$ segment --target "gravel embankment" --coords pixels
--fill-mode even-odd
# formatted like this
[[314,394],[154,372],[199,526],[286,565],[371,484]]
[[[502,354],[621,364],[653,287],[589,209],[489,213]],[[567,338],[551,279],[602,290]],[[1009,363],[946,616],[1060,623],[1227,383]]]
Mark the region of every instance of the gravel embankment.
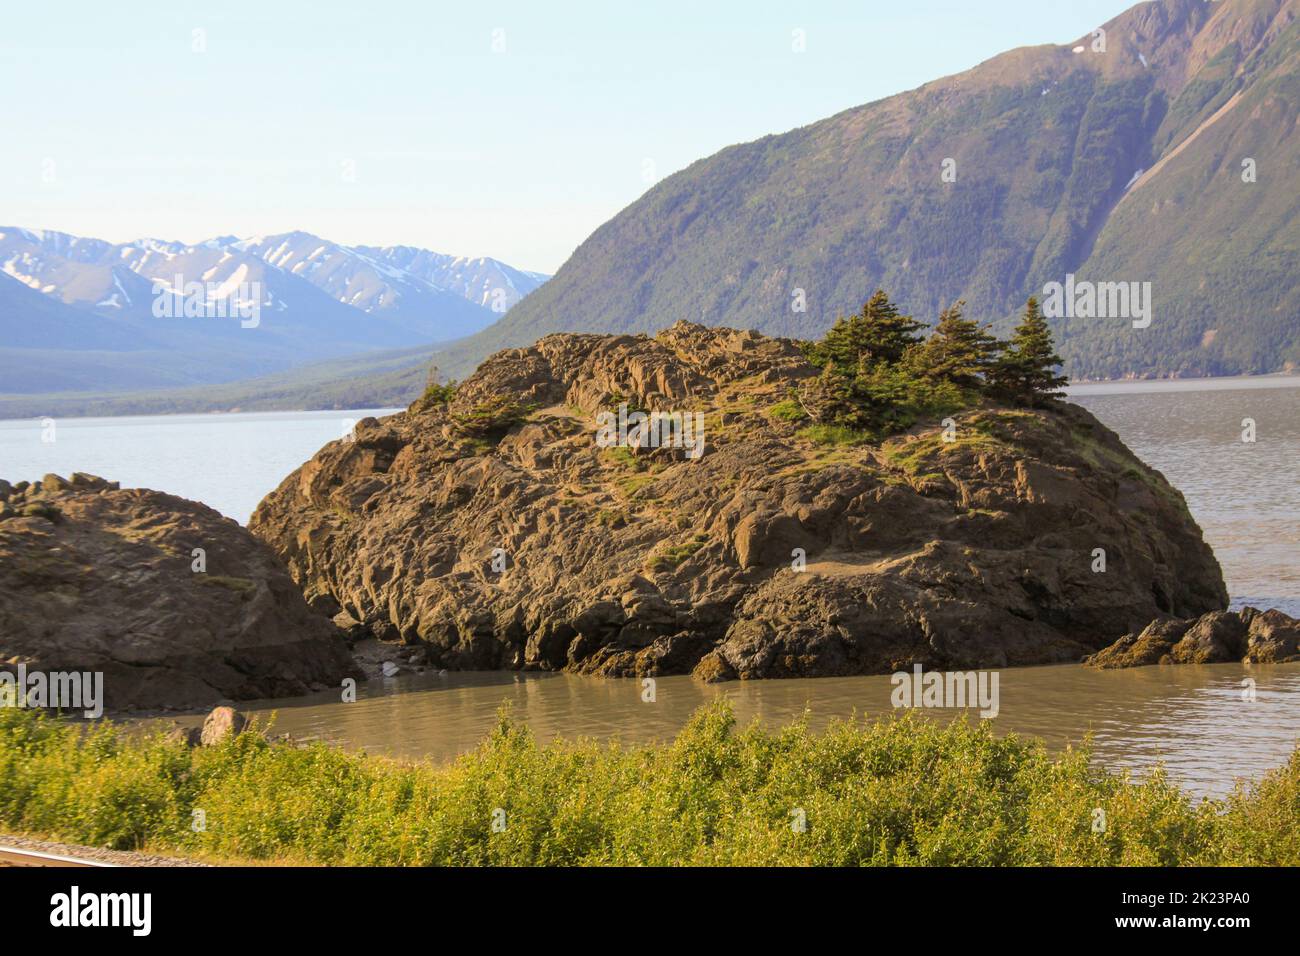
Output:
[[[120,866],[147,867],[167,867],[206,866],[211,865],[191,860],[153,855],[144,853],[111,850],[107,849],[65,844],[8,835],[0,833],[0,849],[7,848],[32,851],[79,859],[90,860]],[[0,866],[14,865],[0,861]]]

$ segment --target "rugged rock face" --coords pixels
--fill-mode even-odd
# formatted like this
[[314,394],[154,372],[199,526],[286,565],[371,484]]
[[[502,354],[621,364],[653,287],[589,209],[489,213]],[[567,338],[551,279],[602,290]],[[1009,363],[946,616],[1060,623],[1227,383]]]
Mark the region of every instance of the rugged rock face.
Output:
[[[330,623],[311,611],[273,553],[236,523],[201,504],[150,490],[125,490],[100,478],[76,473],[70,480],[51,475],[33,484],[0,482],[0,666],[11,670],[21,662],[30,671],[103,671],[105,703],[112,709],[195,707],[220,700],[286,696],[339,685],[344,676],[358,676],[341,635]],[[195,548],[205,551],[206,573],[192,570]]]
[[1211,612],[1194,619],[1165,618],[1154,621],[1140,632],[1127,634],[1105,649],[1085,659],[1085,663],[1096,668],[1107,669],[1160,664],[1244,662],[1249,663],[1300,662],[1300,622],[1275,609],[1262,611],[1248,606],[1239,612]]
[[[451,668],[567,669],[611,675],[695,673],[710,679],[861,674],[909,666],[1001,666],[1075,660],[1162,615],[1192,616],[1227,606],[1218,565],[1178,492],[1083,409],[1066,405],[1046,411],[986,408],[957,415],[951,442],[938,424],[873,446],[840,442],[802,421],[791,389],[814,373],[792,341],[680,323],[656,336],[555,335],[493,357],[462,385],[449,406],[419,401],[403,414],[359,422],[353,439],[329,444],[261,503],[249,526],[281,554],[313,607],[389,640],[423,644],[430,665]],[[692,459],[682,447],[599,447],[596,417],[625,401],[641,409],[704,414],[704,453]]]

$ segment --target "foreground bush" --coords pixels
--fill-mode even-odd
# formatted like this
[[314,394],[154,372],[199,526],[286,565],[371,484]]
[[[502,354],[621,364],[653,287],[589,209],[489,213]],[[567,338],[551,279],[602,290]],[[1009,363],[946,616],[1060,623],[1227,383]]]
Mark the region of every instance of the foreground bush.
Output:
[[[75,843],[231,858],[346,864],[415,865],[739,864],[758,865],[1139,865],[1300,863],[1300,751],[1282,768],[1225,800],[1195,803],[1158,772],[1140,779],[1107,774],[1091,766],[1087,750],[1070,750],[1053,759],[1038,742],[994,737],[987,725],[940,724],[909,715],[872,724],[842,722],[814,734],[801,722],[772,733],[756,725],[738,730],[729,707],[722,703],[702,709],[671,744],[637,747],[581,742],[538,746],[527,729],[505,716],[479,748],[445,767],[403,763],[316,745],[295,748],[249,731],[218,746],[193,750],[161,736],[127,732],[108,724],[86,729],[23,710],[0,709],[0,827]],[[196,833],[191,824],[200,809],[207,829]]]

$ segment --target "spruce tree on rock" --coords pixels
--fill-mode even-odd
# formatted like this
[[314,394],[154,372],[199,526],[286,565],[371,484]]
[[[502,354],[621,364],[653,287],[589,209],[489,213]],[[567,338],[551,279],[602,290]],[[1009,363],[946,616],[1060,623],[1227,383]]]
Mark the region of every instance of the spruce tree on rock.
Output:
[[965,389],[980,389],[984,383],[983,376],[989,371],[1002,344],[976,321],[963,317],[964,302],[960,300],[947,309],[943,310],[930,338],[926,340],[919,353],[918,360],[921,371],[933,380],[946,381]]
[[883,290],[877,290],[857,315],[840,317],[817,346],[815,357],[823,362],[829,361],[850,374],[855,373],[861,362],[892,365],[899,362],[909,347],[920,341],[914,333],[926,326],[910,317],[902,315]]
[[861,427],[865,420],[865,411],[858,398],[855,379],[832,361],[825,365],[820,375],[803,383],[799,396],[801,406],[812,421],[822,424],[836,424],[848,427]]
[[1036,297],[1030,297],[1020,322],[1014,331],[1006,349],[990,370],[989,382],[994,391],[1019,404],[1033,406],[1062,397],[1060,390],[1069,380],[1054,371],[1064,362],[1056,352],[1050,330],[1040,311]]

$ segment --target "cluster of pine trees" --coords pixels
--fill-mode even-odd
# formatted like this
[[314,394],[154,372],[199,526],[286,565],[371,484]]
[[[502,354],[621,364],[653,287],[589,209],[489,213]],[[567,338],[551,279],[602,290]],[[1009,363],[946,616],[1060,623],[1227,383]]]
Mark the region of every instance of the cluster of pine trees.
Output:
[[902,313],[879,289],[856,315],[841,317],[820,341],[805,344],[805,353],[823,373],[805,387],[798,398],[806,413],[816,422],[881,434],[909,427],[921,416],[948,413],[988,401],[1036,407],[1059,398],[1066,379],[1055,371],[1062,363],[1036,299],[1031,297],[1009,341],[999,340],[976,321],[963,316],[963,301],[943,310],[929,337],[917,335],[926,325]]

